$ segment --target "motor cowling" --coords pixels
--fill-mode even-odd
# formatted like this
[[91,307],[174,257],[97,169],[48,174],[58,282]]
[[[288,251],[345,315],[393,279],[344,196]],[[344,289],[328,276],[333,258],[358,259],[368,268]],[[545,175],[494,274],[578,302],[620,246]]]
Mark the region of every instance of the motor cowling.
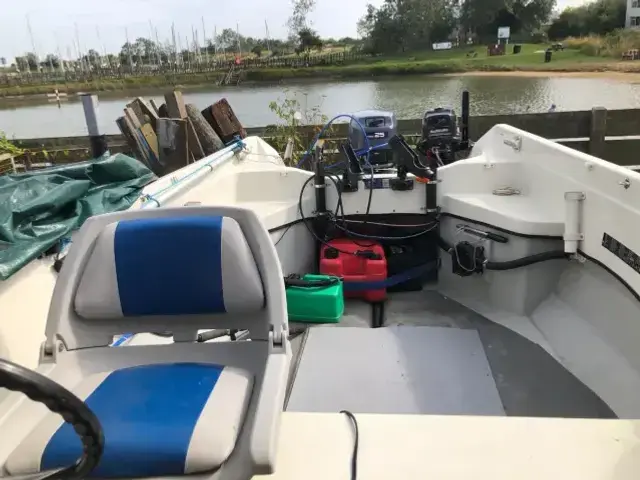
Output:
[[[389,166],[394,164],[393,152],[390,147],[386,146],[390,139],[396,135],[398,126],[395,114],[392,112],[376,110],[367,110],[365,111],[357,112],[352,115],[363,127],[370,147],[382,147],[371,152],[370,159],[371,164],[375,166]],[[367,142],[359,125],[352,119],[349,125],[349,134],[348,139],[355,151],[361,151],[366,148]]]

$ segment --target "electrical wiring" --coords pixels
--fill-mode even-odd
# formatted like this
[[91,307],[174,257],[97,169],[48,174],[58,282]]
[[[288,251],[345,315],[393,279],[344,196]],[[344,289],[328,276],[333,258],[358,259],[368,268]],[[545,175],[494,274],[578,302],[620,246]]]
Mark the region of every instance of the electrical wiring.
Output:
[[279,239],[274,243],[274,246],[276,246],[281,242],[293,225],[294,224],[292,224],[288,226],[281,235]]
[[365,221],[349,219],[341,219],[345,223],[353,223],[366,224],[380,226],[388,227],[409,228],[419,228],[432,226],[433,222],[418,224],[394,224],[381,222],[369,221]]
[[357,480],[357,466],[359,443],[359,433],[358,424],[354,414],[352,412],[345,410],[341,410],[340,413],[346,415],[352,424],[354,432],[354,445],[351,457],[350,480]]
[[[345,219],[344,206],[342,200],[342,190],[334,175],[330,174],[326,176],[335,186],[338,198],[334,212],[329,213],[324,216],[337,228],[350,237],[355,244],[363,248],[370,248],[374,243],[360,244],[355,238],[372,241],[381,240],[388,240],[395,241],[412,239],[426,234],[434,230],[438,224],[437,220],[418,226],[404,226],[389,224],[385,224],[377,222],[377,226],[415,228],[425,227],[424,230],[410,235],[396,236],[381,236],[367,235],[352,231],[347,226],[349,220]],[[365,168],[369,168],[371,183],[369,187],[368,198],[363,220],[351,221],[362,226],[371,225],[376,225],[376,223],[371,223],[368,217],[371,211],[373,192],[374,169],[370,162],[371,152],[387,145],[371,146],[365,129],[359,120],[350,115],[342,114],[331,119],[319,132],[298,164],[298,167],[308,158],[317,142],[333,123],[340,118],[349,118],[358,125],[364,136],[366,148],[358,152],[359,156],[366,153]],[[335,248],[319,236],[309,224],[302,208],[302,200],[305,188],[315,177],[309,177],[302,186],[299,197],[298,208],[300,216],[305,226],[312,236],[323,245]],[[357,255],[359,252],[349,252],[335,249],[344,254]]]
[[348,118],[356,123],[362,132],[364,137],[366,146],[367,154],[367,164],[369,164],[369,158],[371,146],[365,129],[361,122],[353,116],[348,114],[339,114],[327,122],[316,136],[303,156],[301,160],[296,164],[298,169],[302,164],[311,154],[311,152],[319,140],[322,136],[331,126],[335,121],[341,118]]
[[324,239],[323,239],[314,231],[313,227],[309,225],[308,218],[304,216],[302,205],[303,194],[306,187],[315,177],[311,176],[304,183],[300,191],[298,203],[298,211],[304,225],[311,235],[319,242],[324,245],[334,249],[343,254],[348,255],[357,255],[359,252],[350,252],[343,250],[334,247]]
[[356,233],[349,230],[341,226],[336,222],[335,225],[337,228],[351,235],[365,239],[376,240],[406,240],[416,238],[420,236],[424,235],[434,230],[438,226],[438,222],[434,221],[432,226],[420,232],[411,235],[399,236],[390,236],[368,235]]

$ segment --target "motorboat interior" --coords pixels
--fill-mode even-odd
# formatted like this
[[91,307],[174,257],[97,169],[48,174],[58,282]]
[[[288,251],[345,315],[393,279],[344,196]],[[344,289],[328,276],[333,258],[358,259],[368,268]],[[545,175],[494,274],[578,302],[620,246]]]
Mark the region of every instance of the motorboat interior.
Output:
[[[0,396],[0,478],[179,478],[239,479],[270,475],[276,479],[382,478],[539,478],[545,477],[631,479],[640,467],[640,294],[640,174],[506,125],[496,125],[472,146],[466,159],[451,162],[436,153],[437,172],[408,149],[401,137],[390,138],[398,159],[393,168],[354,167],[352,149],[345,148],[348,169],[325,168],[318,148],[314,172],[286,166],[278,153],[258,137],[247,138],[147,186],[130,210],[90,218],[75,235],[59,275],[51,271],[48,259],[33,262],[2,287],[0,310],[13,313],[0,330],[8,362],[0,363],[0,382],[12,392]],[[302,308],[316,301],[312,293],[336,287],[340,295],[321,300],[339,311],[327,322],[290,315],[292,290],[304,291]],[[15,302],[16,294],[38,290],[47,301]],[[344,274],[330,273],[326,266],[338,262]],[[381,261],[383,273],[367,276]]]

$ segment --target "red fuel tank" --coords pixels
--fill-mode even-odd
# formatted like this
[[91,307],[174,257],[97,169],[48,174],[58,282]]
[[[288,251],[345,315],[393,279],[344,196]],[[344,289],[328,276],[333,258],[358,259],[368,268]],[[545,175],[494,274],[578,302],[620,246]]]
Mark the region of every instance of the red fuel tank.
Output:
[[[321,274],[337,276],[342,278],[347,282],[365,282],[382,281],[387,278],[387,264],[383,247],[379,243],[363,240],[357,243],[349,239],[334,239],[321,247],[320,270]],[[351,292],[345,292],[345,296],[353,298],[361,298],[370,302],[378,302],[386,300],[386,289]],[[353,254],[359,251],[371,251],[377,258],[373,259]]]

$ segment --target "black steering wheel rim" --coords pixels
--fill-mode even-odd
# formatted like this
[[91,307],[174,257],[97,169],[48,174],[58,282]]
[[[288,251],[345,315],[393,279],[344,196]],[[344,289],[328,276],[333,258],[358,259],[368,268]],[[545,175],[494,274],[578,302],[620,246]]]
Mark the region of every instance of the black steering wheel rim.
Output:
[[87,477],[94,468],[98,465],[104,449],[104,435],[102,427],[97,417],[86,404],[71,392],[56,382],[36,372],[6,360],[0,359],[0,386],[12,391],[23,393],[33,401],[44,404],[49,410],[62,416],[65,422],[70,423],[82,441],[83,453],[74,465],[58,470],[43,478],[50,480],[78,480]]

